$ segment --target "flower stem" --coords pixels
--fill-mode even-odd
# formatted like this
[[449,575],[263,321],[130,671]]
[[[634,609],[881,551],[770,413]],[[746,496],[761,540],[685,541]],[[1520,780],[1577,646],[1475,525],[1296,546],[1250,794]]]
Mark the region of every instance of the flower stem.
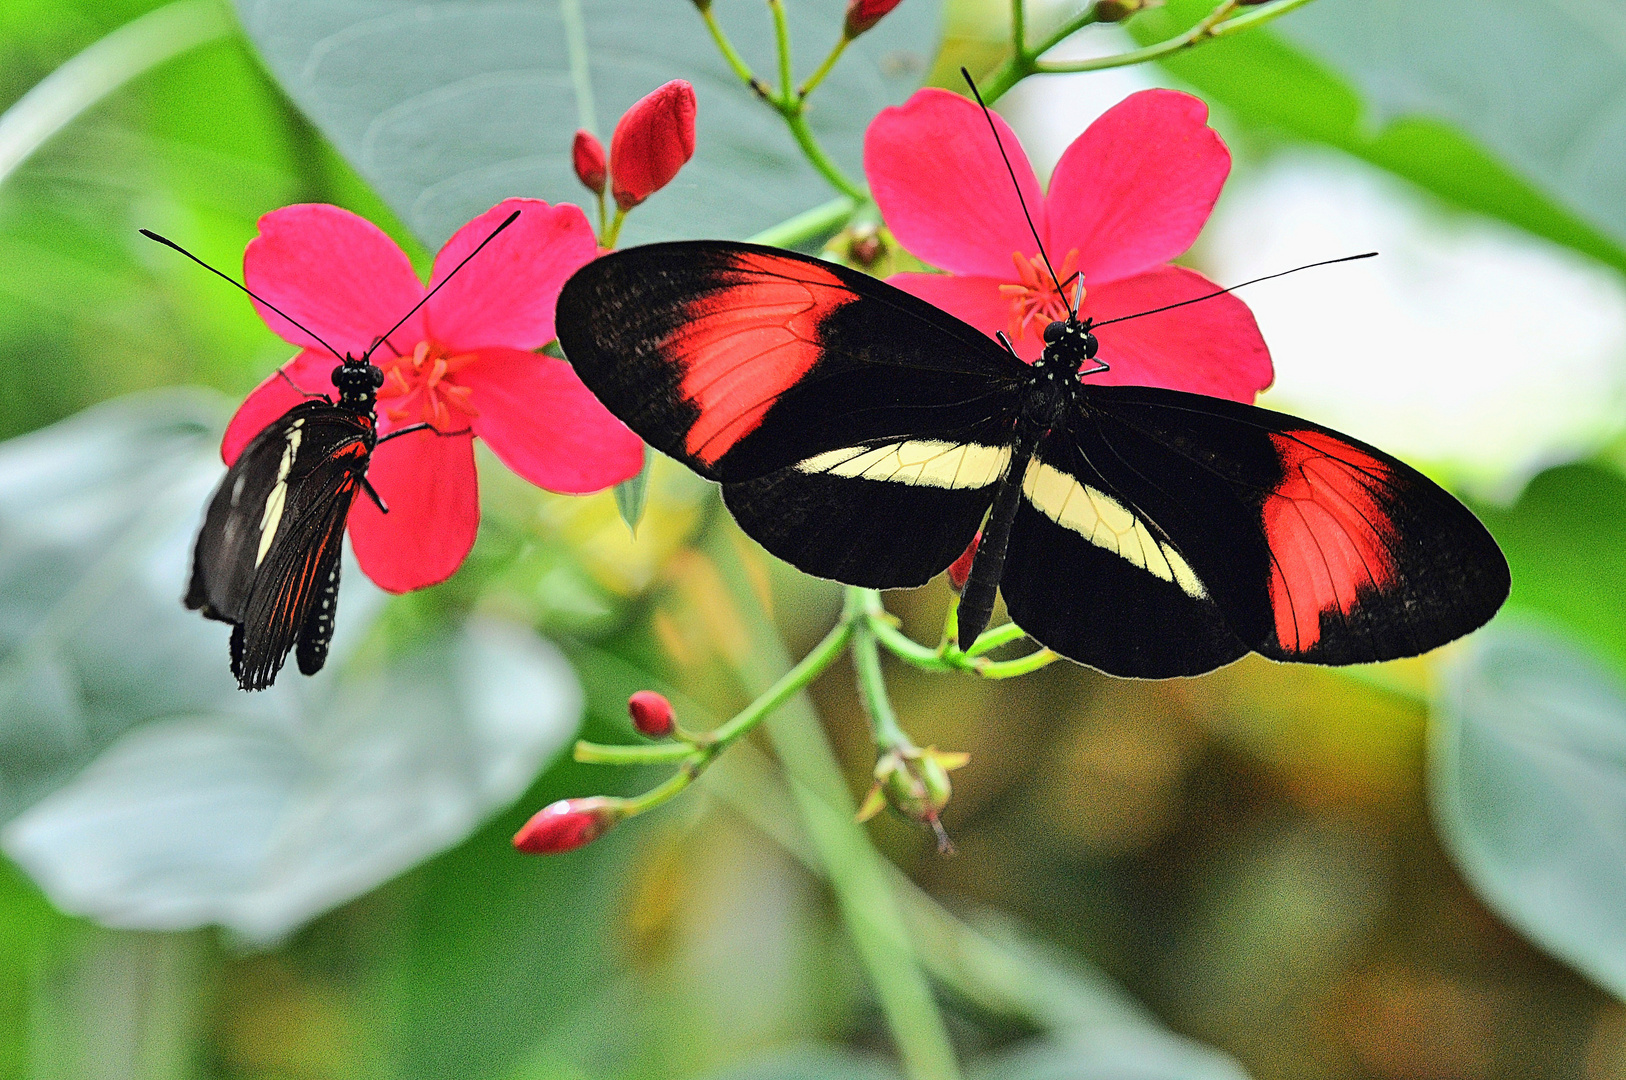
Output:
[[[898,1047],[905,1073],[912,1080],[957,1080],[960,1074],[944,1023],[909,937],[884,862],[854,819],[855,808],[839,766],[810,703],[800,696],[791,699],[765,725],[770,741],[783,766],[809,834]],[[765,684],[789,664],[776,628],[759,604],[738,561],[726,544],[718,544],[719,565],[756,648],[736,664],[737,675],[748,685]]]
[[1052,63],[1034,62],[1034,72],[1041,74],[1082,72],[1108,69],[1156,60],[1210,40],[1214,40],[1257,27],[1310,2],[1310,0],[1276,0],[1233,18],[1228,17],[1239,6],[1240,0],[1227,0],[1183,34],[1163,42],[1117,55],[1091,60]]
[[768,5],[773,16],[780,81],[780,88],[778,96],[782,108],[791,103],[794,97],[792,86],[793,78],[791,48],[785,11],[782,0],[768,0]]
[[602,248],[613,249],[617,241],[627,213],[618,205],[613,218],[607,228],[602,232],[599,243]]
[[830,235],[844,226],[857,210],[859,203],[852,198],[841,196],[760,232],[749,238],[751,242],[778,247],[791,247]]
[[855,631],[851,644],[859,691],[877,750],[883,753],[894,750],[915,748],[913,742],[901,728],[890,699],[881,669],[875,633],[869,620],[863,620]]
[[1011,0],[1011,24],[1012,56],[1025,56],[1030,55],[1026,45],[1025,14],[1025,7],[1024,0]]
[[814,73],[796,90],[796,97],[798,101],[805,99],[823,80],[833,68],[849,43],[850,39],[843,33],[838,39],[836,44],[829,54]]
[[617,764],[648,764],[681,760],[701,769],[731,744],[801,691],[844,651],[853,633],[855,621],[844,617],[817,646],[741,712],[718,728],[701,736],[695,744],[675,743],[615,746],[579,741],[574,750],[575,760],[586,763]]
[[726,62],[742,82],[758,96],[766,100],[772,95],[769,88],[754,76],[753,72],[731,43],[717,22],[710,5],[700,8],[700,14]]
[[815,140],[799,104],[793,107],[781,110],[787,125],[807,159],[833,187],[855,202],[868,201],[868,192],[845,175],[842,171],[825,153]]

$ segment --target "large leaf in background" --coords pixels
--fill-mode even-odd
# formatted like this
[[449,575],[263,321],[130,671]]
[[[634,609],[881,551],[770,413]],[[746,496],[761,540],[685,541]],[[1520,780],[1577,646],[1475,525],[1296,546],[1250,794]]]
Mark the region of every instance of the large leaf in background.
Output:
[[[270,713],[297,708],[298,678],[261,695],[243,695],[228,672],[228,628],[186,611],[180,603],[200,512],[223,471],[216,447],[229,407],[223,398],[199,392],[168,392],[127,398],[93,408],[49,428],[0,444],[0,821],[9,818],[65,781],[131,726],[147,720],[212,710],[227,705]],[[378,609],[383,595],[352,568],[346,575],[332,667],[337,667]]]
[[1626,480],[1617,472],[1592,464],[1577,464],[1550,469],[1535,477],[1512,507],[1480,506],[1477,511],[1507,555],[1514,581],[1508,607],[1536,612],[1601,650],[1626,670],[1626,611],[1617,590],[1599,585],[1626,581]]
[[1121,1027],[1076,1034],[1065,1041],[1047,1040],[994,1060],[973,1074],[980,1080],[1247,1080],[1248,1074],[1232,1059],[1220,1051],[1150,1025],[1143,1027]]
[[[562,0],[546,3],[457,0],[404,4],[396,0],[235,0],[246,31],[285,90],[422,240],[436,247],[468,219],[509,195],[584,203],[590,198],[571,170],[569,148],[577,127],[594,127],[604,136],[627,106],[674,77],[693,82],[698,100],[696,155],[674,182],[629,217],[626,242],[697,236],[744,237],[832,197],[830,186],[808,167],[777,114],[747,91],[724,63],[692,5],[678,0]],[[878,109],[901,100],[917,86],[936,48],[939,6],[936,0],[909,0],[853,45],[813,98],[808,121],[830,155],[856,178],[860,173],[862,132]],[[763,79],[774,77],[776,65],[770,14],[756,0],[716,0],[713,9],[737,48]],[[791,36],[800,51],[798,77],[803,77],[839,36],[844,7],[832,3],[788,5]]]
[[[1619,26],[1623,17],[1596,0],[1566,6],[1593,15],[1558,18],[1558,0],[1483,4],[1476,0],[1369,0],[1365,3],[1328,1],[1297,10],[1266,29],[1253,30],[1168,57],[1163,66],[1246,122],[1339,148],[1397,174],[1457,205],[1495,217],[1626,270],[1626,172],[1595,173],[1597,163],[1626,143],[1586,137],[1595,156],[1583,174],[1567,176],[1521,150],[1545,146],[1557,157],[1589,106],[1599,132],[1621,129],[1623,113],[1608,114],[1601,92],[1610,77],[1618,87],[1626,77],[1618,28],[1612,44],[1581,40],[1577,29],[1590,19]],[[1125,24],[1140,42],[1164,40],[1194,23],[1214,7],[1210,0],[1174,0]],[[1570,48],[1582,64],[1581,81],[1571,93]]]
[[1431,794],[1438,831],[1468,880],[1487,903],[1546,950],[1568,962],[1617,995],[1626,998],[1626,692],[1616,676],[1570,644],[1533,629],[1499,625],[1474,637],[1449,673],[1438,699],[1431,751]]
[[140,929],[181,929],[220,923],[255,941],[275,941],[314,916],[364,892],[467,836],[487,815],[522,794],[543,762],[566,743],[580,722],[580,695],[568,665],[553,647],[526,630],[495,624],[477,625],[422,644],[381,671],[329,684],[329,691],[294,715],[213,713],[150,723],[119,741],[73,781],[14,820],[0,836],[7,854],[27,869],[61,908],[113,926]]

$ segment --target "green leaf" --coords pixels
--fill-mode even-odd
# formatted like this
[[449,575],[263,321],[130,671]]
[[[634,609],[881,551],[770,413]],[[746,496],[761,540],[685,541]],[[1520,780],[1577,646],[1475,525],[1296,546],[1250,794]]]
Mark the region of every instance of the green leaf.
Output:
[[618,509],[627,526],[635,533],[644,513],[646,503],[650,464],[647,447],[642,448],[644,459],[642,467],[634,477],[615,486],[614,491]]
[[1476,509],[1508,557],[1513,583],[1509,607],[1538,613],[1606,652],[1616,662],[1626,666],[1626,609],[1615,590],[1600,587],[1600,583],[1626,581],[1626,480],[1617,472],[1587,463],[1550,469],[1533,479],[1512,508],[1480,507]]
[[[633,213],[623,235],[627,243],[692,236],[745,237],[831,197],[831,189],[806,163],[778,115],[752,95],[727,68],[693,6],[680,0],[596,0],[522,5],[450,0],[428,5],[402,5],[391,0],[236,0],[244,28],[274,75],[295,101],[421,239],[432,246],[503,197],[520,195],[583,203],[589,198],[571,170],[569,147],[578,126],[606,135],[626,108],[670,78],[693,82],[698,100],[696,155],[672,184]],[[830,155],[855,177],[860,173],[862,132],[878,109],[901,100],[918,85],[936,49],[940,6],[933,0],[910,0],[852,44],[835,71],[810,100],[809,122]],[[765,81],[777,71],[770,16],[756,0],[716,0],[714,10],[737,49]],[[798,77],[805,77],[838,37],[844,8],[831,4],[788,4],[791,38],[799,50]]]
[[563,656],[529,631],[493,623],[477,624],[422,643],[381,671],[300,689],[295,710],[244,705],[150,723],[125,736],[68,784],[12,821],[0,838],[6,852],[35,878],[60,908],[126,929],[178,929],[220,924],[255,942],[276,941],[319,914],[370,889],[467,836],[491,811],[508,805],[575,732],[581,715],[580,691]]
[[1626,997],[1626,693],[1617,677],[1585,653],[1549,634],[1502,623],[1476,635],[1443,682],[1431,738],[1431,800],[1442,839],[1474,889],[1495,910],[1544,949],[1571,964],[1619,997]]
[[1060,1042],[1046,1041],[998,1058],[973,1074],[979,1080],[1247,1080],[1248,1075],[1234,1060],[1219,1051],[1156,1027],[1104,1028]]
[[[1626,193],[1615,194],[1612,213],[1600,214],[1589,191],[1515,153],[1518,139],[1494,129],[1493,112],[1476,116],[1469,106],[1477,96],[1501,104],[1513,91],[1503,85],[1502,58],[1523,48],[1523,35],[1536,25],[1529,16],[1493,15],[1476,0],[1407,0],[1403,3],[1342,3],[1333,0],[1304,7],[1264,29],[1254,30],[1173,55],[1161,62],[1174,74],[1251,126],[1329,145],[1378,165],[1459,206],[1495,217],[1626,270]],[[1520,114],[1539,131],[1559,122],[1567,106],[1553,64],[1531,59],[1515,66],[1529,84],[1519,90],[1529,106]],[[1148,43],[1172,37],[1213,8],[1209,0],[1170,0],[1169,6],[1142,14],[1126,25],[1139,42]],[[1426,71],[1434,97],[1415,92],[1398,99],[1383,87],[1385,78],[1413,87]],[[1491,23],[1503,28],[1502,48],[1493,53],[1473,52]],[[1425,31],[1412,25],[1412,19],[1443,23],[1448,29]],[[1593,57],[1597,46],[1588,45],[1580,53]],[[1618,168],[1612,182],[1626,185]]]

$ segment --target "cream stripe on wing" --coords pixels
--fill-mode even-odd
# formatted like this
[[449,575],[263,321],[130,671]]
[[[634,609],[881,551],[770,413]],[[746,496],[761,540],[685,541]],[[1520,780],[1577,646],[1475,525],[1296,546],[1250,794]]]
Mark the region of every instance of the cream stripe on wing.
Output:
[[980,489],[997,483],[1009,462],[1010,448],[927,440],[909,440],[870,447],[843,448],[816,455],[797,464],[796,468],[801,472],[955,489]]
[[1207,598],[1206,590],[1191,568],[1174,548],[1156,538],[1142,521],[1114,498],[1079,481],[1071,476],[1036,459],[1030,462],[1022,488],[1029,502],[1041,513],[1099,547],[1117,554],[1161,579],[1175,584],[1188,595],[1197,599]]

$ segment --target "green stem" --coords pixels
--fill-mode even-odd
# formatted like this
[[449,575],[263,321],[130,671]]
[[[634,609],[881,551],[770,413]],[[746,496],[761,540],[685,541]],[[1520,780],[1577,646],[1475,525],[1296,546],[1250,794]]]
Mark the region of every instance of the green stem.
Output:
[[718,728],[700,737],[698,745],[675,743],[640,745],[608,745],[579,741],[574,750],[575,760],[587,763],[612,764],[647,764],[686,760],[701,769],[731,744],[801,691],[844,651],[853,633],[855,620],[844,617],[815,648],[741,712]]
[[751,242],[778,247],[791,247],[828,236],[846,225],[858,208],[858,202],[845,196],[841,196],[760,232],[749,238]]
[[786,123],[801,149],[810,162],[832,186],[849,198],[860,203],[869,200],[868,192],[845,175],[816,142],[803,114],[798,106],[791,110],[782,110]]
[[766,98],[770,96],[767,86],[756,78],[750,68],[728,39],[713,15],[710,4],[699,9],[701,16],[726,62],[745,85],[760,97]]
[[1030,55],[1026,45],[1025,14],[1024,0],[1011,0],[1011,29],[1012,51],[1013,56],[1025,56]]
[[913,742],[902,729],[890,700],[880,663],[879,654],[871,622],[866,619],[860,622],[851,642],[851,646],[858,686],[877,750],[883,753],[894,750],[915,750]]
[[779,99],[782,108],[789,105],[794,99],[792,84],[793,78],[791,48],[787,22],[782,0],[768,0],[768,5],[773,16],[780,81]]
[[1185,33],[1163,42],[1121,54],[1092,60],[1052,63],[1035,62],[1034,73],[1045,74],[1073,73],[1109,69],[1156,60],[1211,40],[1215,40],[1257,27],[1307,4],[1311,0],[1278,0],[1233,18],[1226,18],[1238,5],[1239,0],[1228,0]]
[[1018,677],[1047,666],[1061,657],[1045,648],[1027,656],[1007,661],[988,661],[979,659],[973,669],[985,679],[998,680]]
[[965,653],[966,657],[976,657],[1021,639],[1027,635],[1016,624],[1007,622],[998,627],[983,632]]
[[[854,819],[855,808],[840,769],[815,712],[805,698],[798,695],[768,720],[765,729],[786,773],[806,827],[898,1047],[905,1074],[912,1080],[958,1080],[959,1071],[943,1020],[909,938],[884,862]],[[759,646],[735,667],[745,685],[765,685],[789,665],[776,627],[760,606],[735,555],[726,542],[716,546],[719,565],[743,617],[749,637]]]
[[626,216],[626,211],[618,205],[613,218],[608,227],[601,235],[600,244],[602,248],[613,249],[617,241]]
[[823,80],[834,67],[840,57],[844,52],[850,40],[844,32],[838,39],[836,45],[814,73],[797,89],[796,96],[798,101],[805,99]]
[[1025,26],[1019,30],[1015,24],[1022,15],[1021,0],[1013,0],[1013,17],[1012,54],[981,90],[984,100],[991,104],[1022,79],[1035,72],[1037,58],[1083,27],[1098,22],[1093,4],[1069,20],[1045,38],[1037,47],[1030,49],[1025,46]]

